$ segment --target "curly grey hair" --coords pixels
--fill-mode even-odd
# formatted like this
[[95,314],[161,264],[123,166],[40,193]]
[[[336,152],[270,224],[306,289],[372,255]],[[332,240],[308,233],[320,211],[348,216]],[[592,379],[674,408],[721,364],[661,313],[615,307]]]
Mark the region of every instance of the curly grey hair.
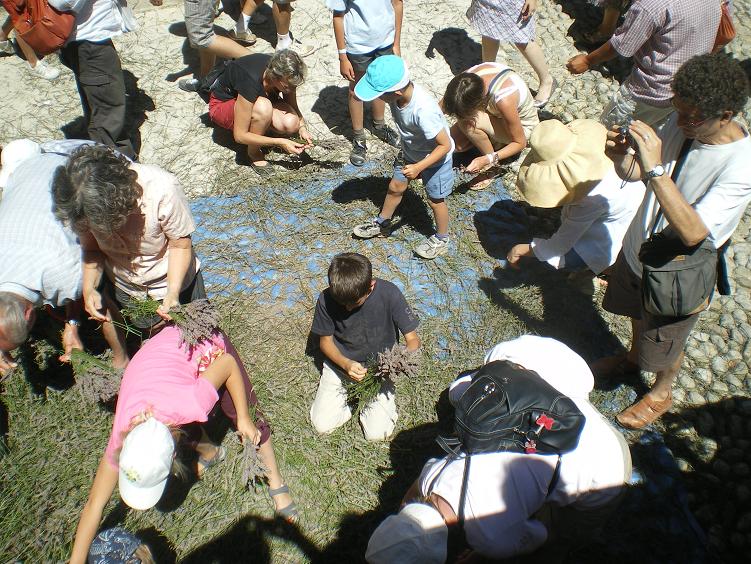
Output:
[[304,82],[307,74],[307,68],[301,57],[294,51],[289,49],[286,49],[275,52],[268,64],[267,69],[273,77],[285,81],[291,86],[296,88]]
[[0,331],[5,339],[14,345],[18,346],[27,340],[31,325],[30,321],[26,319],[25,313],[26,305],[22,298],[15,294],[8,292],[0,292]]
[[110,235],[122,228],[128,217],[137,207],[139,199],[142,195],[142,188],[137,182],[137,173],[130,168],[130,162],[110,148],[100,145],[85,145],[73,152],[66,165],[58,168],[54,176],[52,190],[54,202],[54,213],[61,222],[69,224],[73,230],[79,234],[91,230]]

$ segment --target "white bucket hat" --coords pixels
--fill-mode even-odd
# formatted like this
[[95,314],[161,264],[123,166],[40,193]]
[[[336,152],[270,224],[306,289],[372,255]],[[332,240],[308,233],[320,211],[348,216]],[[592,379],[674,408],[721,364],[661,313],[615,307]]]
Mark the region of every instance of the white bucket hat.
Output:
[[122,500],[131,508],[143,510],[153,507],[161,498],[171,470],[175,447],[174,440],[168,426],[151,417],[133,428],[126,436],[119,457],[119,490]]
[[547,120],[540,123],[533,131],[529,140],[531,150],[520,167],[517,182],[517,186],[524,198],[533,206],[546,208],[555,207],[575,201],[585,196],[613,169],[613,163],[605,154],[606,128],[595,120],[582,119],[573,121],[566,125],[557,120]]
[[421,503],[409,503],[398,514],[390,516],[382,522],[372,535],[368,543],[365,557],[368,564],[443,564],[447,557],[448,529],[440,513],[434,507]]
[[41,149],[38,143],[28,139],[20,139],[9,142],[6,146],[2,148],[2,156],[0,160],[2,169],[0,171],[0,188],[6,188],[10,176],[20,163],[30,158],[41,154]]

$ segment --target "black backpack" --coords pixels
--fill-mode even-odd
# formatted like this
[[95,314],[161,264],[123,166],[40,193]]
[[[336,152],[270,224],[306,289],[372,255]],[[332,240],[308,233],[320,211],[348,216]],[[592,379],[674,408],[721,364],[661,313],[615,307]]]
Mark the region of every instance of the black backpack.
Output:
[[451,455],[450,459],[465,458],[465,466],[458,513],[459,522],[463,527],[464,505],[471,455],[502,451],[558,455],[558,461],[548,489],[548,496],[557,484],[560,471],[561,455],[575,449],[585,423],[585,417],[572,400],[542,379],[536,372],[528,370],[508,361],[494,361],[483,366],[472,375],[471,383],[455,404],[455,435],[448,437],[437,437],[438,444]]

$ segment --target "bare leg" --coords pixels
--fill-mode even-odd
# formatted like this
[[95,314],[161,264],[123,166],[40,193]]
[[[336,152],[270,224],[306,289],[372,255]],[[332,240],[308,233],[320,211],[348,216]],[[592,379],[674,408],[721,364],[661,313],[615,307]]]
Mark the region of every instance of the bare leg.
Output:
[[203,49],[199,49],[200,68],[199,75],[201,77],[205,76],[213,67],[216,61],[216,57],[231,59],[238,58],[250,54],[249,50],[227,37],[216,35],[209,46]]
[[277,34],[280,36],[284,36],[289,33],[291,20],[291,4],[280,4],[273,2],[272,13],[275,24]]
[[[103,335],[113,354],[112,365],[118,369],[123,369],[127,366],[129,359],[127,352],[125,336],[123,330],[111,322],[103,322],[102,327]],[[124,321],[118,309],[109,297],[104,296],[103,299],[106,310],[104,314],[114,321],[122,324]]]
[[544,53],[538,44],[531,40],[529,43],[516,43],[515,46],[522,53],[534,70],[538,77],[539,83],[538,91],[535,100],[544,101],[550,97],[553,81],[545,57]]
[[[259,97],[253,105],[249,130],[251,132],[260,135],[265,135],[272,123],[273,111],[273,107],[271,103],[267,98]],[[265,158],[260,145],[249,143],[247,151],[250,158],[256,165],[267,166],[268,164]]]
[[401,201],[408,186],[408,182],[402,182],[392,178],[389,184],[388,191],[382,208],[379,216],[385,219],[390,219]]
[[276,132],[284,136],[290,136],[295,134],[299,131],[300,125],[300,121],[299,117],[289,105],[283,102],[275,102],[273,105],[271,124],[271,129]]
[[484,36],[482,38],[482,62],[495,62],[499,48],[500,42],[497,40]]
[[[348,103],[353,131],[361,131],[364,127],[364,103],[355,97],[354,92],[354,86],[364,74],[355,72],[355,81],[349,83],[348,96]],[[373,118],[376,119],[376,101],[380,101],[381,111],[379,120],[383,118],[384,110],[384,102],[378,98],[372,102],[373,112]]]
[[16,33],[16,40],[19,46],[27,61],[32,68],[35,68],[39,60],[33,48],[20,37]]
[[[268,469],[266,476],[268,483],[270,489],[276,489],[285,484],[278,467],[273,448],[271,438],[270,438],[259,447],[259,453],[262,458],[265,465]],[[273,500],[276,510],[281,510],[288,506],[293,501],[291,497],[287,492],[273,496]]]
[[437,234],[443,236],[448,235],[449,217],[448,207],[444,199],[438,201],[434,201],[429,198],[428,201],[433,212],[436,224],[436,230]]
[[481,154],[487,154],[495,151],[487,133],[481,129],[466,121],[461,121],[456,124],[472,145],[474,145],[479,150]]
[[609,6],[604,9],[603,19],[595,32],[603,38],[609,38],[615,32],[620,15],[620,12],[616,7]]

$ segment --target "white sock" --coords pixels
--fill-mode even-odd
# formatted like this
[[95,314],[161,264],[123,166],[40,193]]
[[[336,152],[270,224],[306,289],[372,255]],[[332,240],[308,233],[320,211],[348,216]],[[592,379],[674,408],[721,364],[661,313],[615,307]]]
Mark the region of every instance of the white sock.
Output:
[[282,35],[277,34],[277,38],[278,38],[277,42],[276,49],[277,50],[287,49],[291,47],[292,43],[292,39],[290,37],[289,33]]
[[242,16],[246,29],[249,28],[252,15],[247,15],[243,13]]

